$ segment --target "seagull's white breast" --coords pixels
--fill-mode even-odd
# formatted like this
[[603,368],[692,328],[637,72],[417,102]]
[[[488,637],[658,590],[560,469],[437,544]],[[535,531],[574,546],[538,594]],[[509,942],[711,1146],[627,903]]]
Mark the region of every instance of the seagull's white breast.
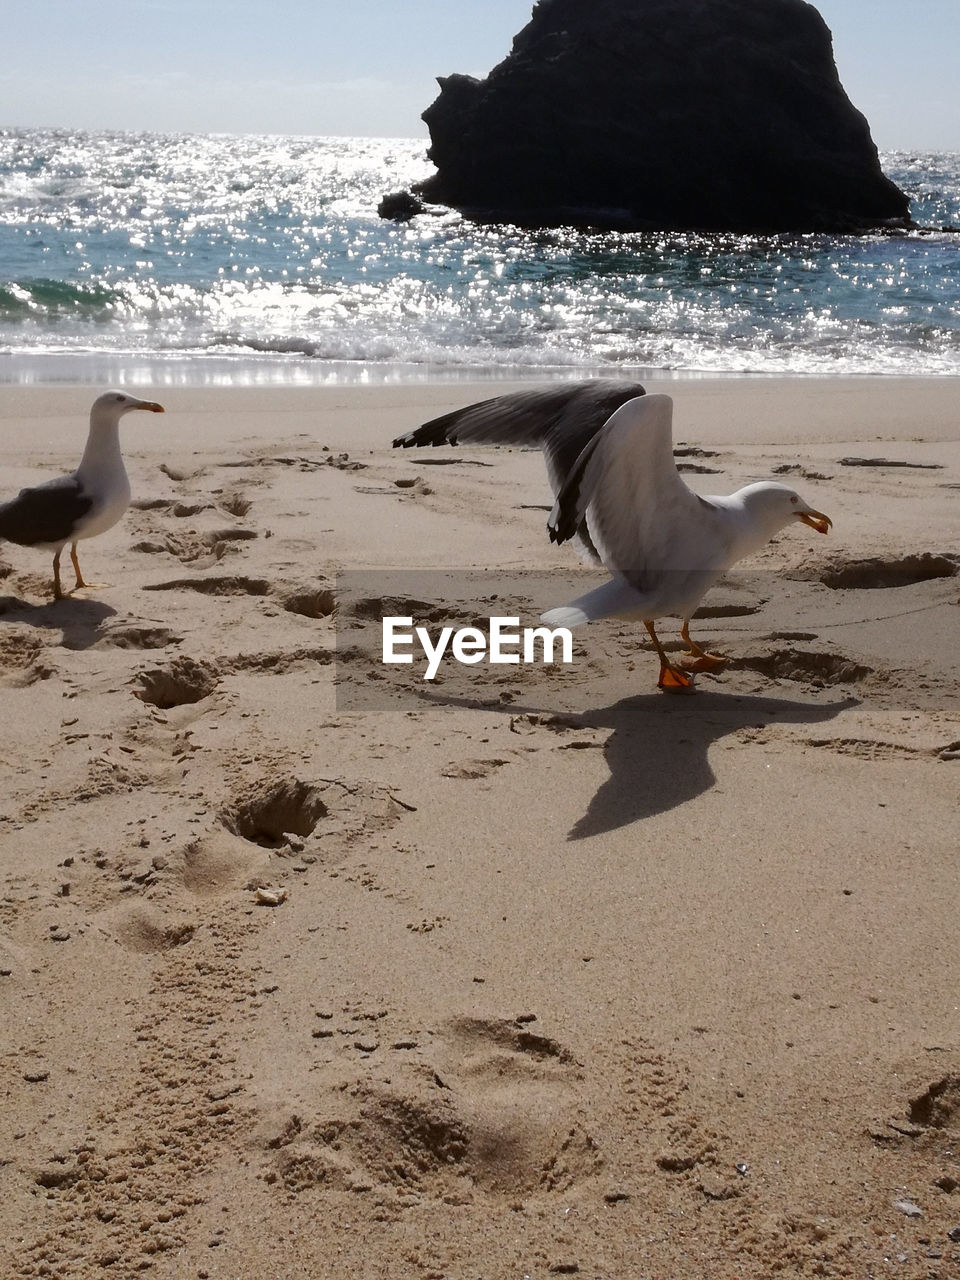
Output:
[[118,523],[128,508],[131,496],[131,487],[124,469],[118,474],[110,476],[100,492],[94,495],[93,505],[86,515],[78,522],[73,534],[73,540],[80,540],[96,536],[108,530]]

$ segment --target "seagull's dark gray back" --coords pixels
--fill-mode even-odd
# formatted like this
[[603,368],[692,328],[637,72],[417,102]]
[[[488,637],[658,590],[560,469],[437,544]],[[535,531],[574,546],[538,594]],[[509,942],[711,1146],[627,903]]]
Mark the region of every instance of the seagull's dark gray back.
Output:
[[0,539],[28,546],[39,544],[65,542],[71,539],[76,525],[89,511],[93,504],[93,499],[84,493],[80,482],[75,475],[57,478],[35,487],[23,489],[17,497],[0,505]]

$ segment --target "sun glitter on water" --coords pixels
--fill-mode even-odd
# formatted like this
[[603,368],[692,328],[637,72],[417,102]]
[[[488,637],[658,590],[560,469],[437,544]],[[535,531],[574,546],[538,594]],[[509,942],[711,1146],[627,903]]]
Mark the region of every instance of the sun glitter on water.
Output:
[[[513,370],[850,373],[960,373],[960,238],[954,233],[864,237],[599,234],[478,226],[447,210],[400,225],[378,219],[376,205],[384,191],[408,186],[429,173],[424,140],[99,134],[60,130],[0,131],[0,357],[1,376],[16,377],[17,359],[55,354],[157,358],[202,357],[285,370],[378,363],[395,369],[476,372]],[[931,226],[960,223],[960,156],[891,154],[884,167],[912,195],[914,218]]]

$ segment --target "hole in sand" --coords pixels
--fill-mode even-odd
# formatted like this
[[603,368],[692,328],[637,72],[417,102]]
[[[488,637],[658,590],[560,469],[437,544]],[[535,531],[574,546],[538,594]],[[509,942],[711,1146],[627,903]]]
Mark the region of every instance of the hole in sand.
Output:
[[139,673],[137,678],[140,687],[134,690],[134,695],[144,702],[162,709],[166,709],[197,702],[211,694],[217,688],[218,678],[213,668],[209,665],[184,656],[177,659],[167,668],[159,668]]
[[960,570],[960,556],[925,552],[898,557],[874,557],[855,560],[831,566],[819,575],[819,581],[832,589],[889,589],[931,580],[956,576]]
[[282,843],[285,835],[292,834],[303,837],[312,834],[319,820],[327,815],[328,810],[316,788],[296,778],[270,780],[261,784],[249,793],[237,799],[221,811],[220,820],[229,831],[249,841],[267,847],[274,847]]
[[285,610],[310,618],[317,618],[328,617],[333,613],[335,606],[335,597],[333,591],[329,588],[324,587],[292,593],[284,601]]
[[954,1121],[960,1113],[960,1075],[947,1075],[929,1086],[925,1092],[916,1098],[911,1100],[909,1112],[910,1119],[913,1123],[940,1129],[951,1127]]

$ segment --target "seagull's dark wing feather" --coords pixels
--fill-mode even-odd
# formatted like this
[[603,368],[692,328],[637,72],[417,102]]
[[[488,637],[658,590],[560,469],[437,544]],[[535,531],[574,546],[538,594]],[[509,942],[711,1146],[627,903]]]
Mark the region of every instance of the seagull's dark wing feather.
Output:
[[[552,490],[558,494],[583,450],[615,411],[628,401],[646,394],[641,383],[600,379],[593,379],[496,397],[464,407],[430,421],[392,441],[395,447],[408,447],[468,444],[497,444],[543,448]],[[600,560],[584,520],[567,537],[576,537],[590,558]]]
[[0,505],[0,539],[24,545],[63,543],[70,540],[76,525],[93,505],[93,498],[85,493],[79,480],[74,474],[52,480],[38,486],[23,489],[16,498]]
[[394,447],[406,448],[425,445],[498,444],[544,448],[553,489],[558,489],[585,445],[620,405],[645,393],[640,383],[596,379],[557,385],[544,389],[508,394],[472,404],[432,420],[394,440]]
[[603,435],[599,431],[587,443],[567,474],[548,519],[548,531],[551,541],[560,544],[573,538],[583,526],[587,503],[584,499],[583,480],[588,465]]

